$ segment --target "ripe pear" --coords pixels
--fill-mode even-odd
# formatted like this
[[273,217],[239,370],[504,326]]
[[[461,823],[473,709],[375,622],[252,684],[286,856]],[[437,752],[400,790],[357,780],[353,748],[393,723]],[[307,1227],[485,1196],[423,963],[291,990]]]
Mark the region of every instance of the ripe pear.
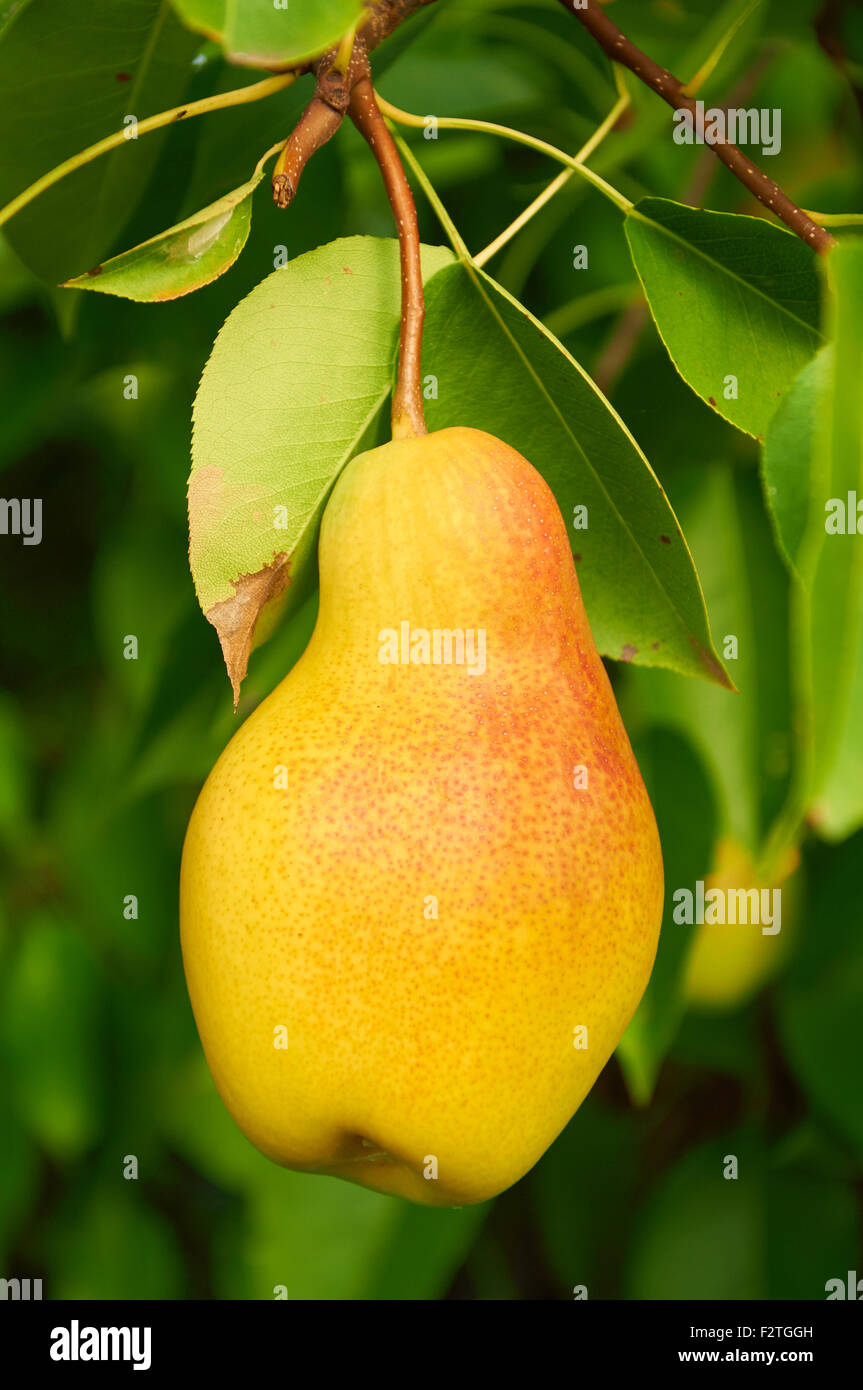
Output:
[[191,1002],[212,1076],[234,1120],[262,1153],[293,1169],[330,1174],[431,1206],[485,1201],[522,1177],[561,1131],[605,1065],[641,998],[654,960],[663,902],[663,870],[655,818],[586,618],[563,520],[548,485],[525,459],[501,441],[475,429],[452,428],[383,445],[352,460],[339,479],[323,516],[319,548],[320,602],[316,628],[300,661],[231,739],[201,791],[186,837],[181,874],[182,947]]
[[[699,925],[687,962],[684,989],[686,1000],[700,1011],[730,1009],[748,1001],[778,970],[786,958],[795,927],[797,888],[795,871],[799,862],[799,853],[793,850],[784,855],[766,881],[760,876],[751,852],[733,837],[725,837],[717,846],[715,871],[705,880],[705,894],[715,888],[720,889],[729,903],[728,893],[742,890],[750,896],[753,889],[759,894],[759,923],[753,922],[751,908],[747,907],[747,922],[705,922]],[[779,931],[762,932],[760,904],[762,890],[767,889],[771,896],[767,901],[772,917],[774,908],[773,891],[781,887]],[[744,915],[735,909],[735,916]]]

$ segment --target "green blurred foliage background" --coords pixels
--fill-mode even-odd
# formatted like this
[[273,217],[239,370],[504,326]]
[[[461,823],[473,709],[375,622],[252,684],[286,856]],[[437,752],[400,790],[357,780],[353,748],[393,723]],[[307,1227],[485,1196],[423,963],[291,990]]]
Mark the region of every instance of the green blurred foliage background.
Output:
[[[862,831],[835,845],[810,838],[803,847],[798,928],[782,972],[751,998],[719,1012],[688,1010],[677,986],[656,994],[661,1067],[642,1086],[613,1059],[579,1112],[533,1172],[491,1205],[451,1212],[418,1209],[337,1181],[285,1173],[258,1155],[234,1127],[209,1081],[186,994],[177,931],[177,876],[185,824],[201,783],[236,724],[215,634],[199,613],[188,571],[185,501],[192,397],[215,334],[231,308],[268,272],[280,244],[294,257],[338,235],[393,233],[376,168],[349,126],[308,165],[295,206],[278,214],[258,189],[250,241],[235,269],[200,294],[154,306],[48,289],[0,242],[3,495],[45,499],[42,545],[1,538],[0,575],[5,613],[0,651],[0,1272],[44,1278],[46,1298],[268,1298],[283,1284],[293,1299],[569,1299],[580,1285],[594,1298],[823,1298],[825,1281],[862,1266],[863,1118],[859,1064],[863,1012]],[[785,793],[793,737],[785,617],[788,583],[763,504],[757,446],[709,410],[677,376],[640,301],[617,211],[575,178],[489,265],[602,384],[659,475],[681,519],[701,575],[714,633],[749,631],[753,666],[736,695],[666,673],[611,667],[622,710],[657,808],[671,885],[708,875],[718,839],[729,832],[756,848]],[[498,119],[575,150],[609,109],[608,65],[585,34],[556,5],[474,1],[429,15],[411,45],[407,26],[379,65],[381,94],[407,110]],[[776,0],[752,13],[709,81],[707,98],[782,109],[783,143],[769,170],[802,206],[836,211],[863,207],[863,31],[855,8]],[[246,179],[259,154],[289,129],[308,94],[308,81],[272,100],[177,127],[163,143],[140,202],[111,249],[129,247]],[[532,152],[475,134],[448,132],[412,144],[471,249],[486,245],[557,171]],[[633,199],[648,192],[730,211],[758,210],[709,152],[673,145],[665,106],[636,90],[631,114],[592,161]],[[615,0],[614,19],[659,61],[683,77],[694,70],[734,9],[704,0]],[[314,599],[252,657],[241,718],[275,685],[302,649],[314,620]],[[191,73],[187,98],[245,81],[206,46]],[[443,241],[433,213],[419,196],[423,240]],[[589,270],[573,270],[572,250],[589,241]],[[138,400],[123,398],[126,374],[139,377]],[[726,1155],[738,1156],[739,1179],[723,1178]],[[123,659],[126,635],[138,637],[138,660]],[[128,895],[138,897],[138,917],[123,915]]]

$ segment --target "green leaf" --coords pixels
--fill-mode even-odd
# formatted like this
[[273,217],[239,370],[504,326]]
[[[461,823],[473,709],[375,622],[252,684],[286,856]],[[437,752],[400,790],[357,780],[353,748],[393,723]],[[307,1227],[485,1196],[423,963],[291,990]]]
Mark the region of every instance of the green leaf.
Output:
[[827,388],[832,370],[833,346],[828,345],[802,369],[791,385],[770,422],[763,446],[762,471],[765,496],[773,518],[780,550],[792,572],[796,575],[800,552],[808,521],[812,483],[813,456],[815,443],[817,402]]
[[[766,1191],[768,1238],[768,1298],[773,1299],[824,1299],[828,1280],[839,1277],[845,1282],[848,1270],[854,1268],[859,1258],[859,1243],[856,1237],[858,1221],[858,1204],[851,1184],[800,1168],[771,1169]],[[817,1219],[800,1221],[801,1212],[817,1214]]]
[[0,1094],[0,1130],[2,1134],[3,1160],[0,1166],[0,1261],[8,1270],[10,1262],[10,1249],[37,1193],[40,1171],[38,1157],[17,1116],[11,1108],[5,1095]]
[[[173,929],[175,882],[170,857],[174,843],[163,822],[158,804],[153,800],[124,805],[125,784],[106,791],[111,768],[102,766],[90,769],[81,768],[64,790],[67,797],[76,795],[89,802],[75,820],[74,808],[65,804],[53,827],[56,852],[63,867],[64,883],[77,902],[87,904],[86,928],[90,939],[111,955],[112,961],[154,962]],[[137,897],[137,917],[126,917],[128,895]]]
[[844,721],[832,768],[825,780],[812,808],[813,822],[821,835],[832,840],[841,840],[855,831],[863,822],[863,604],[858,613],[856,631],[852,627],[845,636],[845,643],[852,653],[852,670]]
[[28,4],[33,3],[33,0],[0,0],[0,34],[11,22],[15,17],[17,12],[24,8]]
[[17,953],[6,968],[0,1010],[0,1052],[5,1073],[13,1079],[13,1099],[29,1133],[59,1160],[81,1156],[96,1135],[101,1098],[98,1026],[98,980],[92,958],[80,938],[68,927],[37,917],[25,927]]
[[[674,893],[682,886],[691,887],[709,871],[719,824],[713,789],[703,763],[689,742],[674,730],[655,728],[643,739],[634,739],[633,747],[654,808],[662,846],[665,876],[665,901],[659,945],[650,981],[635,1015],[619,1043],[617,1053],[631,1096],[641,1106],[650,1100],[662,1062],[675,1036],[686,1006],[683,991],[686,960],[693,940],[693,929],[673,921]],[[725,691],[726,700],[734,698]]]
[[[545,1255],[557,1275],[565,1298],[572,1299],[575,1285],[587,1284],[589,1300],[616,1297],[617,1287],[603,1285],[615,1263],[608,1253],[625,1247],[631,1236],[632,1211],[637,1198],[639,1154],[635,1114],[629,1109],[607,1109],[593,1095],[587,1099],[526,1179]],[[574,1194],[590,1192],[590,1201],[574,1200]]]
[[[429,1300],[443,1297],[452,1278],[473,1244],[482,1225],[490,1214],[490,1203],[485,1203],[455,1210],[435,1209],[400,1202],[398,1222],[376,1263],[370,1270],[364,1298],[379,1301]],[[422,1251],[422,1259],[417,1258],[417,1251]]]
[[[253,1298],[273,1299],[275,1288],[284,1284],[291,1300],[363,1300],[369,1271],[383,1256],[399,1217],[399,1207],[392,1199],[332,1177],[288,1172],[257,1156],[268,1171],[261,1173],[251,1194],[248,1226],[244,1246]],[[351,1233],[346,1251],[345,1232]]]
[[18,707],[9,695],[2,693],[0,697],[0,845],[22,847],[31,833],[32,775],[25,731]]
[[[838,958],[832,969],[824,969],[811,981],[795,979],[784,994],[780,1010],[781,1031],[789,1060],[818,1112],[829,1116],[855,1144],[859,1153],[863,1154],[863,1097],[859,1083],[859,1025],[863,1010],[863,952]],[[829,932],[831,924],[813,915],[809,923],[810,930],[820,929]]]
[[[655,1188],[639,1220],[631,1248],[626,1297],[642,1300],[756,1299],[764,1296],[764,1186],[763,1159],[755,1142],[745,1133],[736,1132],[687,1152]],[[738,1159],[738,1177],[725,1177],[728,1155]]]
[[863,1010],[863,940],[860,933],[860,868],[863,837],[862,830],[839,847],[815,843],[810,898],[798,953],[777,987],[779,1030],[787,1061],[807,1095],[816,1118],[821,1117],[854,1143],[858,1154],[863,1156],[863,1094],[859,1082],[859,1025]]
[[754,1011],[708,1012],[690,1010],[682,1020],[668,1055],[677,1066],[692,1067],[737,1078],[749,1085],[754,1084],[760,1061]]
[[[79,389],[72,355],[58,333],[16,333],[8,330],[0,339],[0,379],[3,383],[4,421],[0,445],[0,470],[26,457],[52,436],[71,398],[77,402]],[[0,234],[0,246],[10,261],[17,258]],[[39,299],[45,293],[42,284],[33,276]],[[3,309],[6,314],[15,306],[4,303]],[[35,306],[27,305],[31,314]]]
[[[195,399],[191,476],[189,484],[190,562],[200,605],[219,633],[236,693],[243,676],[258,619],[265,607],[270,624],[287,599],[299,600],[313,579],[318,526],[324,503],[341,469],[366,441],[391,388],[395,337],[401,308],[397,242],[352,236],[305,254],[269,276],[232,312],[218,336]],[[423,248],[424,268],[427,276],[452,259],[445,248]]]
[[229,1117],[201,1058],[181,1082],[164,1115],[173,1145],[211,1182],[244,1198],[245,1209],[239,1238],[239,1259],[221,1262],[217,1273],[219,1297],[272,1299],[277,1285],[287,1285],[289,1299],[424,1299],[440,1297],[489,1211],[488,1204],[457,1211],[427,1210],[331,1177],[293,1172],[277,1166],[254,1149]]
[[216,0],[172,0],[178,13],[187,24],[219,42],[232,63],[265,68],[292,65],[316,56],[338,41],[360,16],[364,0]]
[[233,265],[245,245],[250,229],[253,193],[263,177],[266,161],[282,146],[280,142],[261,157],[251,178],[239,187],[165,232],[65,283],[63,287],[94,290],[144,302],[171,300],[192,292],[210,283]]
[[[142,119],[179,102],[192,73],[191,62],[200,41],[181,26],[167,0],[92,0],[76,8],[66,0],[36,0],[18,11],[0,34],[0,128],[3,132],[3,157],[0,163],[0,206],[7,202],[42,175],[91,144],[123,128],[127,115]],[[5,232],[23,260],[43,277],[56,282],[97,264],[111,246],[140,200],[162,145],[162,132],[129,141],[50,188],[9,223]]]
[[[596,643],[603,655],[648,666],[660,666],[730,684],[713,647],[701,591],[686,541],[662,487],[625,425],[572,356],[529,312],[483,272],[461,262],[438,273],[428,287],[423,371],[435,377],[437,395],[425,403],[429,429],[458,424],[487,430],[520,451],[537,468],[554,491],[570,533],[584,599]],[[573,529],[574,507],[587,507],[588,529]]]
[[784,393],[821,344],[819,329],[819,285],[814,253],[792,234],[759,218],[698,210],[660,198],[643,198],[626,214],[625,229],[632,257],[659,332],[674,365],[693,390],[735,426],[761,438]]
[[804,708],[812,724],[810,814],[815,825],[829,838],[843,838],[863,822],[863,541],[863,438],[863,311],[863,242],[849,239],[832,252],[826,267],[831,288],[830,311],[834,351],[817,400],[814,466],[808,521],[799,554],[802,587],[798,592],[797,629],[800,653],[808,683],[803,692]]
[[370,1271],[376,1271],[398,1226],[404,1204],[339,1179],[283,1169],[257,1151],[237,1127],[220,1100],[202,1058],[182,1081],[165,1115],[172,1143],[209,1181],[243,1198],[244,1210],[239,1243],[239,1259],[219,1261],[216,1272],[217,1297],[273,1300],[277,1286],[286,1285],[290,1300],[359,1299],[366,1297]]
[[122,1170],[123,1150],[115,1146],[112,1172],[102,1172],[102,1183],[76,1184],[53,1214],[46,1232],[45,1243],[51,1271],[51,1297],[63,1300],[118,1300],[179,1299],[186,1294],[182,1256],[170,1224],[159,1211],[145,1205],[138,1190],[146,1187],[147,1172],[140,1174],[144,1181],[124,1180]]
[[[143,710],[165,670],[171,636],[191,605],[187,587],[186,559],[176,542],[176,536],[164,526],[164,517],[155,509],[138,503],[105,537],[93,570],[91,585],[94,626],[102,665],[126,700],[125,716],[128,723],[130,712]],[[135,661],[124,659],[125,634],[134,634],[139,644]]]
[[621,703],[631,728],[640,719],[676,728],[692,741],[711,777],[718,805],[720,834],[733,837],[757,855],[767,828],[780,807],[787,788],[793,742],[791,732],[791,677],[787,626],[789,579],[774,545],[755,474],[717,462],[687,472],[676,482],[679,513],[701,577],[712,625],[723,654],[732,652],[729,640],[736,640],[736,655],[726,657],[737,688],[733,694],[702,682],[680,682],[663,673],[628,671]]

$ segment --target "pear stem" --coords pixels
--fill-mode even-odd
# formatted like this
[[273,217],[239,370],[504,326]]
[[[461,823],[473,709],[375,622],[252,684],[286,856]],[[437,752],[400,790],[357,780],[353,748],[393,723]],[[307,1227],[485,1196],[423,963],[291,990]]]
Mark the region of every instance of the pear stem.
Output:
[[427,433],[423,407],[421,368],[421,352],[424,315],[424,300],[418,224],[415,202],[396,145],[379,108],[370,78],[362,77],[356,82],[351,93],[350,114],[356,126],[369,144],[379,166],[398,232],[401,270],[401,314],[398,371],[392,406],[392,435],[393,439],[420,436]]

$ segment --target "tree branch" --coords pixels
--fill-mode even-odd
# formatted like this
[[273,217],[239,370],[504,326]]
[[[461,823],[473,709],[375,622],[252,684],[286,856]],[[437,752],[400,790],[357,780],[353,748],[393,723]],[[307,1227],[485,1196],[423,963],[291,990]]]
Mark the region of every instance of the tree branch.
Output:
[[[143,135],[177,121],[213,111],[262,99],[286,88],[302,75],[313,71],[318,73],[321,99],[342,115],[347,109],[351,89],[342,71],[340,44],[319,59],[278,71],[259,82],[163,111],[138,121],[137,134]],[[287,140],[284,162],[276,166],[277,175],[284,175],[273,191],[278,206],[287,206],[303,167],[311,153],[333,134],[341,118],[333,122],[317,109],[304,125],[305,113],[298,125],[304,127],[295,139]],[[126,146],[129,131],[124,127],[67,159],[31,184],[0,210],[0,225],[6,222],[58,181],[111,150]],[[362,45],[366,54],[383,40],[408,16],[435,0],[376,0],[369,5],[361,23],[354,32],[362,28]],[[344,89],[343,96],[338,95],[340,82]]]
[[[612,60],[625,66],[673,108],[690,112],[695,130],[699,127],[696,103],[685,91],[685,85],[641,51],[606,15],[596,0],[559,0],[566,10],[577,18]],[[714,153],[760,202],[777,216],[799,237],[821,254],[828,252],[835,244],[834,239],[799,207],[736,146],[726,141],[709,144]]]
[[[592,375],[603,394],[610,397],[632,354],[636,348],[642,332],[650,320],[646,301],[642,298],[627,307],[603,349]],[[732,90],[724,106],[731,107],[747,101],[764,70],[776,57],[776,48],[767,48]],[[692,178],[682,194],[683,201],[700,203],[718,166],[707,147],[697,163]]]
[[272,173],[273,200],[278,208],[285,209],[294,198],[302,171],[309,158],[336,133],[342,121],[342,115],[316,96],[306,108],[283,148]]
[[370,78],[366,76],[356,82],[351,95],[350,116],[369,144],[380,168],[398,231],[401,269],[401,315],[398,372],[392,407],[392,435],[394,439],[422,435],[427,432],[422,401],[421,354],[424,302],[417,214],[411,190],[394,141],[379,110]]
[[368,54],[408,17],[435,0],[376,0],[367,10],[354,33],[312,62],[297,69],[298,73],[314,72],[316,79],[314,95],[287,141],[284,150],[273,171],[273,198],[277,207],[285,209],[293,200],[302,171],[309,158],[334,135],[350,105],[352,90],[361,79],[369,76]]

